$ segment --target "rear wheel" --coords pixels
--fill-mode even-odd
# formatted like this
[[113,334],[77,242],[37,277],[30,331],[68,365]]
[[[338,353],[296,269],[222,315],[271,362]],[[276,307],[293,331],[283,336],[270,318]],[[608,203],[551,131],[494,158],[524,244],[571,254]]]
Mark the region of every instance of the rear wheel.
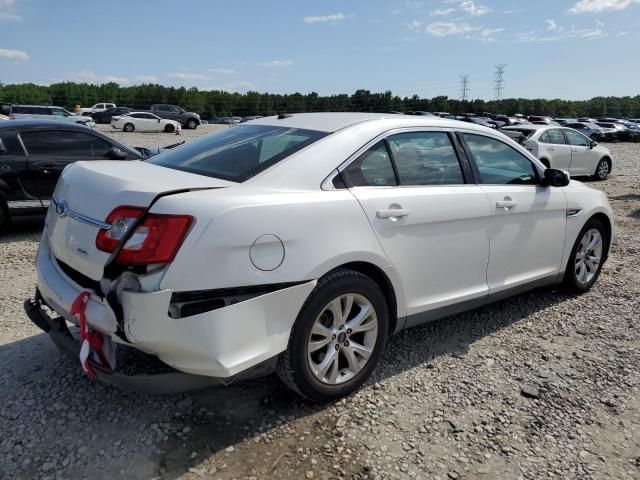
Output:
[[596,281],[601,271],[609,246],[610,240],[608,236],[607,230],[601,221],[597,219],[590,219],[580,232],[575,243],[570,256],[564,278],[564,284],[567,289],[575,293],[583,293],[589,290]]
[[132,132],[135,130],[135,126],[133,124],[129,123],[128,123],[124,125],[123,130],[126,132]]
[[595,174],[593,175],[593,179],[601,181],[606,179],[609,174],[611,170],[611,161],[607,158],[601,159],[596,168]]
[[378,285],[369,277],[350,270],[338,270],[327,275],[321,279],[303,306],[292,329],[287,350],[279,357],[277,369],[278,374],[285,384],[303,396],[317,402],[327,402],[351,393],[364,383],[378,363],[388,335],[389,314],[386,300]]
[[175,127],[171,124],[167,124],[164,129],[164,132],[169,133],[171,133],[175,131]]

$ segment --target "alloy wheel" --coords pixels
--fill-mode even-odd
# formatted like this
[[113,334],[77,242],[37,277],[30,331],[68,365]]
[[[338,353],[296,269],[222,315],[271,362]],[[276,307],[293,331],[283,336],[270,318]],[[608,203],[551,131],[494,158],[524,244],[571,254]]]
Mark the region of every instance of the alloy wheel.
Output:
[[602,259],[603,245],[602,235],[598,229],[593,228],[585,232],[580,242],[575,258],[575,273],[577,281],[583,285],[588,284],[593,279],[597,272]]
[[374,350],[376,344],[378,328],[378,318],[372,303],[364,296],[353,293],[349,293],[338,296],[326,305],[316,319],[312,327],[307,346],[307,359],[312,373],[321,382],[332,385],[340,384],[350,380],[357,376],[367,363]]
[[607,161],[603,161],[599,164],[598,169],[598,177],[601,179],[605,179],[609,173],[609,164]]

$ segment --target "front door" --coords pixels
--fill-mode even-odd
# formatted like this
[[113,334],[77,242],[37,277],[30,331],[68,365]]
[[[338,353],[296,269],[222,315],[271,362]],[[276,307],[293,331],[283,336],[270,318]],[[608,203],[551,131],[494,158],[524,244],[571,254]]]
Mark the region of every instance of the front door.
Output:
[[393,135],[374,144],[349,165],[343,173],[352,192],[359,201],[387,255],[402,280],[409,325],[419,323],[426,316],[421,314],[470,300],[484,299],[487,295],[486,270],[489,253],[489,225],[491,210],[486,195],[480,186],[466,183],[461,165],[448,133],[440,131],[413,131]]
[[478,180],[489,199],[492,210],[490,234],[490,255],[487,274],[487,283],[492,294],[539,280],[545,280],[560,273],[564,248],[567,202],[563,189],[542,186],[539,174],[532,161],[520,152],[498,139],[480,134],[463,133],[461,135],[474,166]]
[[572,155],[572,159],[569,172],[570,171],[571,175],[591,175],[596,170],[596,164],[599,159],[595,158],[594,153],[591,147],[591,140],[578,132],[568,129],[563,129],[567,142],[571,147]]
[[562,130],[558,128],[547,130],[540,138],[540,142],[543,143],[547,151],[547,157],[549,157],[551,169],[552,168],[564,170],[569,170],[571,163],[571,149],[570,145],[567,145]]

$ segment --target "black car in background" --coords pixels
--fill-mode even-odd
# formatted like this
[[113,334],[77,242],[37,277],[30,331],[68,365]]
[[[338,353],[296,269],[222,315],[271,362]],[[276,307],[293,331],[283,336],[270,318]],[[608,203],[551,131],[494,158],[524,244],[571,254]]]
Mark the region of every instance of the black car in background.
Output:
[[113,116],[125,115],[133,111],[133,109],[125,107],[115,107],[99,112],[95,112],[90,115],[93,119],[96,124],[110,124]]
[[101,133],[73,123],[44,120],[17,120],[0,122],[0,231],[13,217],[25,215],[45,214],[57,181],[63,169],[71,163],[83,160],[125,160],[144,159],[156,152],[151,152],[146,149],[137,150],[119,143]]

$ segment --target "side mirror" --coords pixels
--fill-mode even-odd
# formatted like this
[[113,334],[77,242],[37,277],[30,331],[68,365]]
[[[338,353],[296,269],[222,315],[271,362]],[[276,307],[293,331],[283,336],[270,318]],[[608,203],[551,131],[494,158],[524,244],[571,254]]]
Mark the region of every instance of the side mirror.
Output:
[[598,145],[597,141],[593,140],[591,140],[590,145],[590,147],[588,148],[592,149]]
[[113,160],[123,160],[127,158],[127,153],[116,147],[111,147],[107,153],[107,157]]
[[559,187],[563,187],[569,185],[570,181],[570,177],[568,172],[556,169],[548,168],[544,172],[544,186]]

